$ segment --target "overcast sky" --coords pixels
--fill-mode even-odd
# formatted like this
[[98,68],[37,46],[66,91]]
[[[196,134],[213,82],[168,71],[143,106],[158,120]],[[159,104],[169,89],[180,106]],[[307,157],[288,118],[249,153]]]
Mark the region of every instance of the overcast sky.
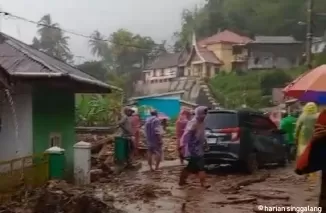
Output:
[[[99,30],[103,34],[108,35],[120,28],[124,28],[136,33],[146,36],[151,36],[155,41],[159,42],[163,40],[171,40],[173,32],[180,28],[181,15],[182,9],[187,8],[191,9],[198,5],[203,4],[204,0],[91,0],[0,0],[0,8],[4,11],[32,20],[38,21],[44,14],[51,14],[53,21],[59,23],[61,28],[77,32],[82,34],[89,35],[95,30]],[[0,20],[0,29],[1,31],[27,43],[31,43],[31,41],[36,32],[36,25],[19,20],[14,20],[10,18],[1,18]],[[72,35],[68,35],[71,37],[70,42],[70,47],[74,55],[91,58],[89,51],[87,39]],[[86,60],[76,58],[77,63]]]

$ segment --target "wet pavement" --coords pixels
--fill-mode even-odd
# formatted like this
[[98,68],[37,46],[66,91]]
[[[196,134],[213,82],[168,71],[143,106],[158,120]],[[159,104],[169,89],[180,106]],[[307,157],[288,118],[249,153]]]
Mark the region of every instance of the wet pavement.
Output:
[[304,177],[294,174],[293,167],[289,166],[285,168],[270,168],[259,171],[253,175],[245,175],[240,173],[229,167],[216,168],[211,170],[208,175],[208,182],[212,187],[207,190],[201,188],[198,179],[194,176],[189,179],[190,184],[185,187],[178,187],[178,176],[182,167],[178,165],[178,161],[165,161],[161,171],[153,172],[148,172],[148,167],[144,165],[142,169],[138,171],[129,171],[111,179],[109,183],[103,183],[99,186],[106,194],[113,195],[116,207],[122,208],[130,213],[200,213],[257,212],[257,205],[276,206],[317,206],[319,181],[312,182],[306,181]]

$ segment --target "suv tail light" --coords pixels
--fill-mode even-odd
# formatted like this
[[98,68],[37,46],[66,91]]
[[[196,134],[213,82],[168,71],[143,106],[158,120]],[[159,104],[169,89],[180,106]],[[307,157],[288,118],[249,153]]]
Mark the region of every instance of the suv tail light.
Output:
[[240,128],[236,127],[238,128],[229,128],[221,129],[217,132],[223,133],[227,133],[231,134],[231,141],[238,141],[240,137]]

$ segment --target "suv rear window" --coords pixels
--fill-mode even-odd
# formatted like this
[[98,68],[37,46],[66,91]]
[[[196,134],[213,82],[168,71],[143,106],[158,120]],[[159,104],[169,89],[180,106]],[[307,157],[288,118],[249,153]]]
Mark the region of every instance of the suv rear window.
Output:
[[206,117],[205,122],[205,126],[211,129],[218,129],[233,128],[238,127],[238,118],[236,113],[228,112],[209,112]]

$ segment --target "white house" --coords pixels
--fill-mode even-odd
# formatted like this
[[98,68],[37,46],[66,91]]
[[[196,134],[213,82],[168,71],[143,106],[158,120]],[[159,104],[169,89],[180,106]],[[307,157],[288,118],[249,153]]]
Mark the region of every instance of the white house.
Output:
[[166,54],[160,56],[155,60],[143,71],[145,80],[145,82],[150,83],[160,83],[170,81],[174,78],[176,78],[178,73],[178,66],[180,57],[180,53],[164,53]]

